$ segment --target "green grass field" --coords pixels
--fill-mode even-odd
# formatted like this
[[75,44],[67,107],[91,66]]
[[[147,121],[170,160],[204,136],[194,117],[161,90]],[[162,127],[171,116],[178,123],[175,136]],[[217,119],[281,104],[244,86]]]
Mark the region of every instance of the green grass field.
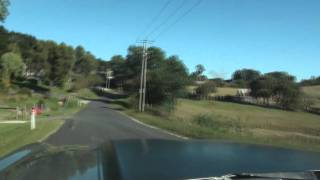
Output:
[[44,139],[52,133],[56,131],[63,123],[63,121],[61,120],[53,120],[49,121],[43,120],[39,120],[36,125],[36,129],[31,131],[30,128],[30,123],[20,124],[0,124],[0,157],[1,157],[25,145],[32,143],[38,142]]
[[[234,103],[214,101],[200,101],[180,99],[173,113],[166,117],[162,117],[148,113],[139,113],[133,110],[127,110],[128,114],[144,122],[170,131],[182,135],[193,138],[208,139],[215,139],[230,140],[240,142],[269,145],[315,151],[320,151],[320,116],[318,115],[300,111],[295,112],[269,108]],[[314,99],[315,103],[314,107],[320,107],[320,86],[310,86],[301,89],[308,95]],[[236,95],[236,88],[227,87],[217,88],[217,92],[212,94],[213,96]],[[196,87],[190,86],[187,91],[192,92]]]
[[[223,102],[196,101],[192,100],[180,99],[176,109],[169,117],[162,117],[153,115],[149,113],[138,113],[132,110],[127,111],[128,114],[144,122],[170,131],[188,137],[204,139],[218,139],[249,143],[270,145],[308,150],[316,151],[320,151],[320,116],[302,112],[293,112],[259,107],[255,106]],[[200,124],[195,121],[198,117],[202,117],[206,117],[204,121]]]
[[316,86],[306,86],[302,88],[303,92],[310,96],[312,99],[313,97],[314,103],[315,101],[314,107],[320,108],[320,85]]
[[237,89],[238,88],[226,87],[219,87],[218,89],[217,87],[217,92],[210,94],[213,96],[224,96],[229,95],[233,96],[236,95]]

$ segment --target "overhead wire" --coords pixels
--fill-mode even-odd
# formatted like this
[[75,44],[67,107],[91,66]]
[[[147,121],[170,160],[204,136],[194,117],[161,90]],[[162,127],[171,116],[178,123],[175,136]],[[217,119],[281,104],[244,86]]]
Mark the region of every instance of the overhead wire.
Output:
[[158,13],[155,14],[146,27],[144,31],[138,35],[137,41],[141,39],[139,38],[144,34],[148,32],[152,26],[158,19],[163,13],[172,1],[173,0],[167,0],[160,10],[159,9]]
[[154,40],[158,39],[161,35],[167,31],[172,27],[178,23],[180,21],[186,16],[194,9],[201,4],[203,0],[199,0],[194,4],[184,13],[180,16],[172,23],[168,26],[166,26],[168,27],[161,30],[163,31],[159,31],[161,32],[156,36],[155,36]]
[[187,0],[183,0],[180,5],[175,8],[173,12],[168,15],[170,16],[167,16],[165,20],[160,23],[159,25],[152,29],[153,30],[149,32],[145,37],[145,39],[147,39],[152,35],[159,29],[163,26],[167,24],[167,23],[170,19],[170,18],[174,17],[176,13],[180,11],[180,9],[182,9],[186,3]]

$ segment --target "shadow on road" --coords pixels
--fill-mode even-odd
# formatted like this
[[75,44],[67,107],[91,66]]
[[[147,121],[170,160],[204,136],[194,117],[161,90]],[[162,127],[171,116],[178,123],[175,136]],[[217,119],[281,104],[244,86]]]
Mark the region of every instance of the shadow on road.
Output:
[[84,100],[94,101],[97,102],[101,102],[107,104],[107,106],[102,107],[104,108],[110,109],[114,110],[123,111],[123,110],[131,107],[131,106],[127,101],[128,95],[124,94],[116,94],[109,92],[103,92],[96,90],[92,90],[100,97],[98,98],[90,98],[78,97]]
[[101,97],[103,97],[113,99],[120,99],[127,98],[128,96],[127,94],[121,93],[115,93],[106,91],[102,91],[97,89],[92,89],[93,92],[97,95]]

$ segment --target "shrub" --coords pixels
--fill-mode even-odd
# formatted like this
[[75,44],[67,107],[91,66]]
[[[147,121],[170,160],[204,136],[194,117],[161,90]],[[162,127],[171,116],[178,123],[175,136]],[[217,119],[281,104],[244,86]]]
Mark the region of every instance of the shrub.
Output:
[[176,103],[173,101],[166,101],[160,105],[157,105],[153,107],[147,108],[148,111],[155,115],[164,117],[168,117],[171,113],[174,110],[175,106]]
[[64,107],[69,108],[73,108],[78,106],[78,99],[74,98],[67,98],[65,102]]
[[214,82],[209,81],[201,85],[196,89],[196,93],[198,97],[202,98],[206,97],[211,93],[212,93],[216,92],[216,87]]
[[39,99],[41,100],[38,100],[37,105],[39,107],[45,107],[45,101],[43,99]]
[[201,114],[196,116],[193,118],[193,123],[194,123],[200,126],[210,128],[216,128],[220,126],[218,122],[214,121],[214,118],[213,120],[212,116],[205,114]]
[[96,75],[90,75],[85,78],[81,77],[78,77],[74,79],[73,84],[70,90],[68,91],[77,91],[81,89],[93,87],[92,86],[102,83],[103,83],[103,79],[100,76]]
[[30,96],[28,97],[32,96],[32,93],[30,89],[26,88],[21,88],[18,92],[18,94],[25,95]]

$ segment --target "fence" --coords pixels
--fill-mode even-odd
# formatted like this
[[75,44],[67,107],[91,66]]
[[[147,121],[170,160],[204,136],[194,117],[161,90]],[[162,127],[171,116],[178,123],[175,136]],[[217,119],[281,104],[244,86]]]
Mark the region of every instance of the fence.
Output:
[[8,107],[2,107],[0,108],[1,110],[2,116],[0,116],[0,120],[29,120],[30,118],[31,112],[31,108],[33,107],[29,107],[25,105],[24,106]]

